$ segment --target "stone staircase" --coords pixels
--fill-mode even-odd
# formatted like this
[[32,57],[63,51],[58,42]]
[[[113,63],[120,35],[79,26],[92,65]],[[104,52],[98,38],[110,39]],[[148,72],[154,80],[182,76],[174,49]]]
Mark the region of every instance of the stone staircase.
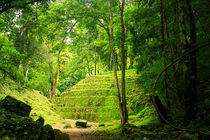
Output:
[[[115,90],[114,81],[114,76],[112,72],[94,76],[89,76],[82,80],[77,84],[70,89],[66,90],[61,96],[62,97],[56,97],[54,101],[54,103],[58,112],[65,118],[70,119],[84,119],[89,121],[100,122],[104,122],[114,120],[120,120],[118,102]],[[126,72],[126,80],[127,98],[132,95],[132,93],[137,91],[138,89],[135,83],[135,79],[137,78],[137,74],[133,71],[128,71],[130,72]],[[122,73],[118,72],[118,78],[120,82],[121,80],[121,74]]]

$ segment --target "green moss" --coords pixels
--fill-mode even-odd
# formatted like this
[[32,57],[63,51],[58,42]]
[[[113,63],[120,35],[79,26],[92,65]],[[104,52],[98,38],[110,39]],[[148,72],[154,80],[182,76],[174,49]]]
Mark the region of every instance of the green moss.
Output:
[[130,123],[137,126],[148,125],[154,124],[158,124],[160,123],[159,120],[158,115],[157,115],[155,110],[153,110],[155,109],[147,105],[145,105],[145,107],[136,115],[129,116],[129,123]]
[[31,106],[32,108],[30,115],[34,121],[35,120],[37,120],[41,115],[45,120],[45,124],[52,124],[65,121],[56,113],[55,114],[55,110],[53,106],[45,96],[41,95],[38,91],[29,89],[23,87],[11,80],[6,80],[0,83],[0,99],[2,99],[8,95],[9,95]]
[[100,130],[94,131],[87,133],[87,135],[91,135],[104,136],[110,136],[108,137],[112,136],[111,137],[119,135],[122,133],[122,129],[123,129],[122,125],[118,124],[116,124],[112,122],[113,124],[113,125],[105,127],[102,127]]
[[65,129],[72,128],[71,125],[67,124],[63,127]]

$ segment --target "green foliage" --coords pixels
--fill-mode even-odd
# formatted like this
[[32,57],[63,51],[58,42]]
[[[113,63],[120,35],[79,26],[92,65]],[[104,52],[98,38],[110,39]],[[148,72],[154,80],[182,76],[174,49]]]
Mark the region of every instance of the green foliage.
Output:
[[[163,68],[163,64],[161,60],[158,60],[153,62],[150,67],[146,67],[146,68],[142,70],[138,68],[140,75],[137,80],[136,82],[140,85],[141,85],[141,87],[146,93],[150,92],[155,81],[157,76],[161,71]],[[157,89],[158,89],[157,91],[161,90],[163,87],[163,85],[158,83]]]
[[[96,121],[107,121],[119,119],[119,114],[117,100],[114,85],[114,76],[110,72],[96,76],[87,77],[94,74],[96,69],[96,74],[111,70],[113,66],[110,51],[109,40],[111,27],[107,0],[59,0],[55,2],[54,0],[36,0],[35,2],[30,0],[0,0],[0,81],[0,98],[9,94],[33,106],[32,115],[33,119],[37,118],[40,114],[45,118],[47,122],[53,123],[61,119],[53,111],[53,106],[42,96],[38,92],[46,96],[50,97],[53,89],[52,85],[57,81],[56,95],[61,97],[54,99],[58,110],[62,112],[63,116],[77,119],[80,118],[85,118]],[[152,123],[158,123],[157,115],[154,110],[153,106],[149,103],[152,88],[157,76],[165,66],[169,64],[175,59],[192,48],[197,47],[209,41],[209,32],[208,28],[209,24],[209,4],[208,0],[194,1],[163,1],[163,8],[160,1],[143,0],[141,1],[132,0],[130,1],[125,1],[124,18],[125,28],[126,32],[125,37],[125,46],[127,61],[126,60],[127,68],[133,68],[134,65],[139,74],[138,76],[132,71],[126,74],[126,86],[127,102],[131,123],[140,126]],[[205,130],[209,121],[209,67],[209,47],[200,49],[197,53],[196,69],[197,77],[196,86],[198,89],[197,100],[191,101],[191,91],[188,98],[184,98],[184,94],[189,92],[179,92],[187,86],[188,81],[179,85],[184,78],[188,76],[189,84],[195,76],[191,76],[191,72],[187,73],[179,73],[185,68],[191,69],[190,65],[194,57],[185,57],[175,65],[171,67],[162,75],[157,83],[155,90],[155,94],[159,97],[164,106],[166,106],[168,115],[174,124],[181,125],[185,123],[182,119],[186,110],[185,102],[195,103],[196,113],[193,114],[195,119],[190,122],[188,127],[194,127],[199,128],[203,126]],[[113,46],[115,54],[117,69],[121,69],[121,34],[119,1],[110,0],[113,21],[114,25]],[[183,46],[182,30],[184,30],[184,39],[187,43],[187,46]],[[163,25],[161,25],[161,19],[162,11],[164,11]],[[137,132],[132,135],[133,140],[138,137]],[[195,19],[195,33],[193,33],[193,21]],[[165,37],[161,37],[161,30],[162,26]],[[122,137],[120,136],[115,139],[125,139],[130,137]],[[57,70],[58,80],[54,80]],[[120,83],[122,75],[119,74],[118,78]],[[184,17],[184,22],[178,21]],[[162,134],[156,138],[163,138]],[[194,44],[193,38],[197,39]],[[193,11],[189,12],[192,6]],[[21,83],[24,87],[16,83]],[[16,82],[7,79],[15,80]],[[180,8],[183,3],[184,6]]]
[[28,76],[30,80],[27,81],[28,86],[33,89],[40,91],[42,95],[46,96],[50,96],[48,95],[49,93],[50,86],[49,79],[49,69],[47,64],[41,63],[42,64],[38,63],[37,63],[36,67],[30,69],[29,74]]
[[61,93],[68,89],[72,87],[81,80],[85,78],[87,73],[86,68],[86,66],[81,58],[77,56],[73,56],[69,62],[69,58],[63,60],[61,66],[61,72],[59,78],[59,84],[58,89]]
[[201,84],[206,84],[204,83],[209,82],[209,79],[207,77],[209,76],[206,76],[206,73],[209,73],[207,72],[210,67],[210,65],[207,61],[209,60],[205,59],[210,55],[209,50],[209,48],[204,48],[198,51],[198,63],[197,68],[198,66],[197,70],[198,68],[198,76]]
[[17,67],[17,63],[16,63],[21,57],[20,53],[14,48],[13,44],[9,41],[8,37],[4,36],[5,35],[0,35],[0,67],[0,72],[2,73],[3,77],[9,77],[13,79],[14,80],[18,81],[23,82],[23,75],[19,72]]
[[198,140],[199,138],[198,139],[198,134],[195,134],[185,133],[181,135],[180,135],[178,139],[185,140]]

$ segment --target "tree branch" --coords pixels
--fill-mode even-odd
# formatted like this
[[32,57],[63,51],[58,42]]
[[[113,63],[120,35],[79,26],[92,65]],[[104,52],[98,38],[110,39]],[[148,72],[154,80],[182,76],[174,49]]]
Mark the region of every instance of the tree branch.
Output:
[[[47,0],[32,0],[32,1],[24,3],[20,6],[16,6],[13,2],[15,1],[10,1],[12,2],[8,3],[10,5],[4,6],[6,7],[2,6],[4,8],[1,8],[0,13],[1,15],[4,11],[5,12],[13,8],[19,8],[17,9],[23,8],[30,4],[37,2],[45,1]],[[5,4],[7,4],[6,2]]]

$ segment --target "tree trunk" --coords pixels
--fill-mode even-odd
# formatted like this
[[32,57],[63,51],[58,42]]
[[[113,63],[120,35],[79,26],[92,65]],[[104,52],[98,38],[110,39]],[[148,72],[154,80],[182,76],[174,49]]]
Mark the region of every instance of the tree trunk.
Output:
[[50,70],[49,73],[50,79],[50,83],[51,87],[49,97],[51,100],[53,93],[53,71],[52,62],[50,62],[49,65]]
[[57,82],[59,73],[60,59],[60,55],[61,51],[59,51],[58,54],[57,63],[57,67],[56,71],[54,84],[53,87],[53,98],[52,96],[53,100],[55,98],[56,90]]
[[25,73],[25,83],[26,85],[28,74],[29,70],[28,66]]
[[[184,120],[185,124],[188,124],[188,121],[192,119],[194,117],[195,113],[194,107],[195,109],[197,91],[196,84],[196,76],[197,78],[196,71],[196,53],[192,52],[190,55],[185,57],[185,59],[178,68],[179,79],[177,88],[180,89],[181,97],[182,95],[183,102],[182,102],[185,114],[184,115]],[[196,42],[196,34],[195,23],[193,13],[190,2],[189,0],[185,1],[181,0],[178,0],[178,10],[179,14],[178,17],[179,21],[180,39],[180,49],[179,53],[181,53],[189,51],[194,48],[194,46]],[[189,19],[190,35],[190,43],[188,42],[187,37],[187,33],[186,28],[187,24],[185,19],[187,16],[190,20]]]
[[107,67],[107,71],[109,71],[109,55],[106,55],[106,61]]
[[113,59],[113,55],[114,54],[110,53],[110,67],[109,65],[110,71],[112,71],[112,67]]
[[95,62],[94,66],[95,64],[94,69],[94,75],[98,74],[97,73],[97,63]]
[[89,59],[87,57],[87,62],[88,74],[91,75],[91,72],[89,64]]
[[[196,55],[196,51],[192,51],[194,52],[190,53],[190,65],[189,72],[190,70],[189,82],[190,90],[188,96],[187,94],[187,99],[189,95],[189,106],[187,108],[188,112],[185,113],[188,115],[190,115],[190,119],[194,116],[195,112],[195,109],[194,109],[197,102],[197,83],[196,85],[197,77],[197,69],[196,71],[197,64]],[[196,47],[196,30],[195,21],[191,4],[191,2],[190,0],[186,0],[186,5],[188,13],[187,15],[189,19],[190,33],[190,38],[189,49],[192,50]],[[190,114],[187,113],[190,112]]]
[[99,56],[99,60],[98,69],[98,73],[101,74],[101,66],[102,68],[101,64],[102,66],[101,61],[101,59],[100,50],[98,54]]
[[94,71],[94,75],[98,74],[97,73],[97,63],[95,61]]
[[[164,62],[164,67],[166,67],[166,59],[167,61],[166,55],[165,40],[165,33],[164,26],[165,22],[164,24],[165,19],[164,2],[165,4],[164,0],[161,0],[161,42],[162,42],[161,44]],[[167,106],[169,109],[170,107],[169,92],[168,87],[167,72],[166,70],[164,73],[164,84],[166,98]]]
[[[177,87],[181,95],[180,94],[182,101],[181,99],[181,103],[183,106],[185,114],[184,117],[184,121],[187,125],[188,118],[190,118],[186,114],[188,106],[189,99],[187,99],[188,94],[189,90],[190,92],[189,87],[190,89],[189,84],[189,67],[188,60],[189,60],[188,56],[186,56],[182,63],[179,64],[177,69],[178,79]],[[183,1],[179,0],[178,3],[178,16],[180,36],[180,43],[177,50],[178,50],[178,53],[182,53],[188,51],[189,48],[187,47],[188,41],[187,43],[185,24],[184,20],[185,16],[185,5]]]
[[133,69],[133,63],[134,65],[133,56],[131,54],[129,58],[130,58],[130,67],[128,68]]
[[115,54],[116,62],[116,68],[117,72],[119,69],[118,65],[119,65],[118,61],[118,57],[116,52]]
[[[123,122],[125,119],[124,120],[123,109],[123,104],[121,102],[121,96],[119,86],[117,74],[116,67],[115,57],[112,57],[113,61],[113,69],[115,81],[115,86],[117,94],[118,101],[120,114],[121,122],[122,124]],[[111,28],[111,34],[109,36],[109,41],[111,53],[112,55],[110,56],[114,56],[113,41],[113,27],[112,14],[110,0],[108,0],[109,13]]]
[[123,114],[123,118],[122,123],[123,125],[127,123],[128,121],[128,114],[126,104],[126,98],[125,83],[125,77],[126,61],[126,55],[125,57],[126,53],[125,55],[126,52],[124,47],[125,39],[125,32],[124,19],[123,15],[124,17],[124,10],[125,0],[122,0],[122,4],[120,9],[121,11],[120,10],[121,20],[121,36],[122,34],[121,39],[122,37],[121,44],[122,42],[121,46],[122,44],[121,48],[121,52],[122,68],[122,86],[121,84],[122,88],[122,98]]
[[125,51],[125,70],[127,70],[127,53],[128,53],[126,49]]
[[[97,73],[97,60],[96,60],[95,61],[94,74],[95,76]],[[96,47],[95,48],[95,59],[96,59]]]
[[[183,100],[180,87],[179,82],[180,84],[180,79],[181,79],[180,77],[179,66],[181,63],[179,62],[175,64],[173,68],[174,70],[174,77],[176,89],[176,91],[178,98],[179,102],[181,102],[182,104]],[[174,3],[174,11],[175,15],[174,19],[174,23],[178,25],[179,23],[179,10],[178,1],[176,0]],[[175,58],[176,58],[179,53],[180,51],[181,53],[180,44],[179,40],[177,41],[176,42],[172,48],[173,48],[173,50],[172,57]],[[175,37],[177,33],[178,35],[178,31],[176,30],[174,30],[173,33],[173,34]]]

